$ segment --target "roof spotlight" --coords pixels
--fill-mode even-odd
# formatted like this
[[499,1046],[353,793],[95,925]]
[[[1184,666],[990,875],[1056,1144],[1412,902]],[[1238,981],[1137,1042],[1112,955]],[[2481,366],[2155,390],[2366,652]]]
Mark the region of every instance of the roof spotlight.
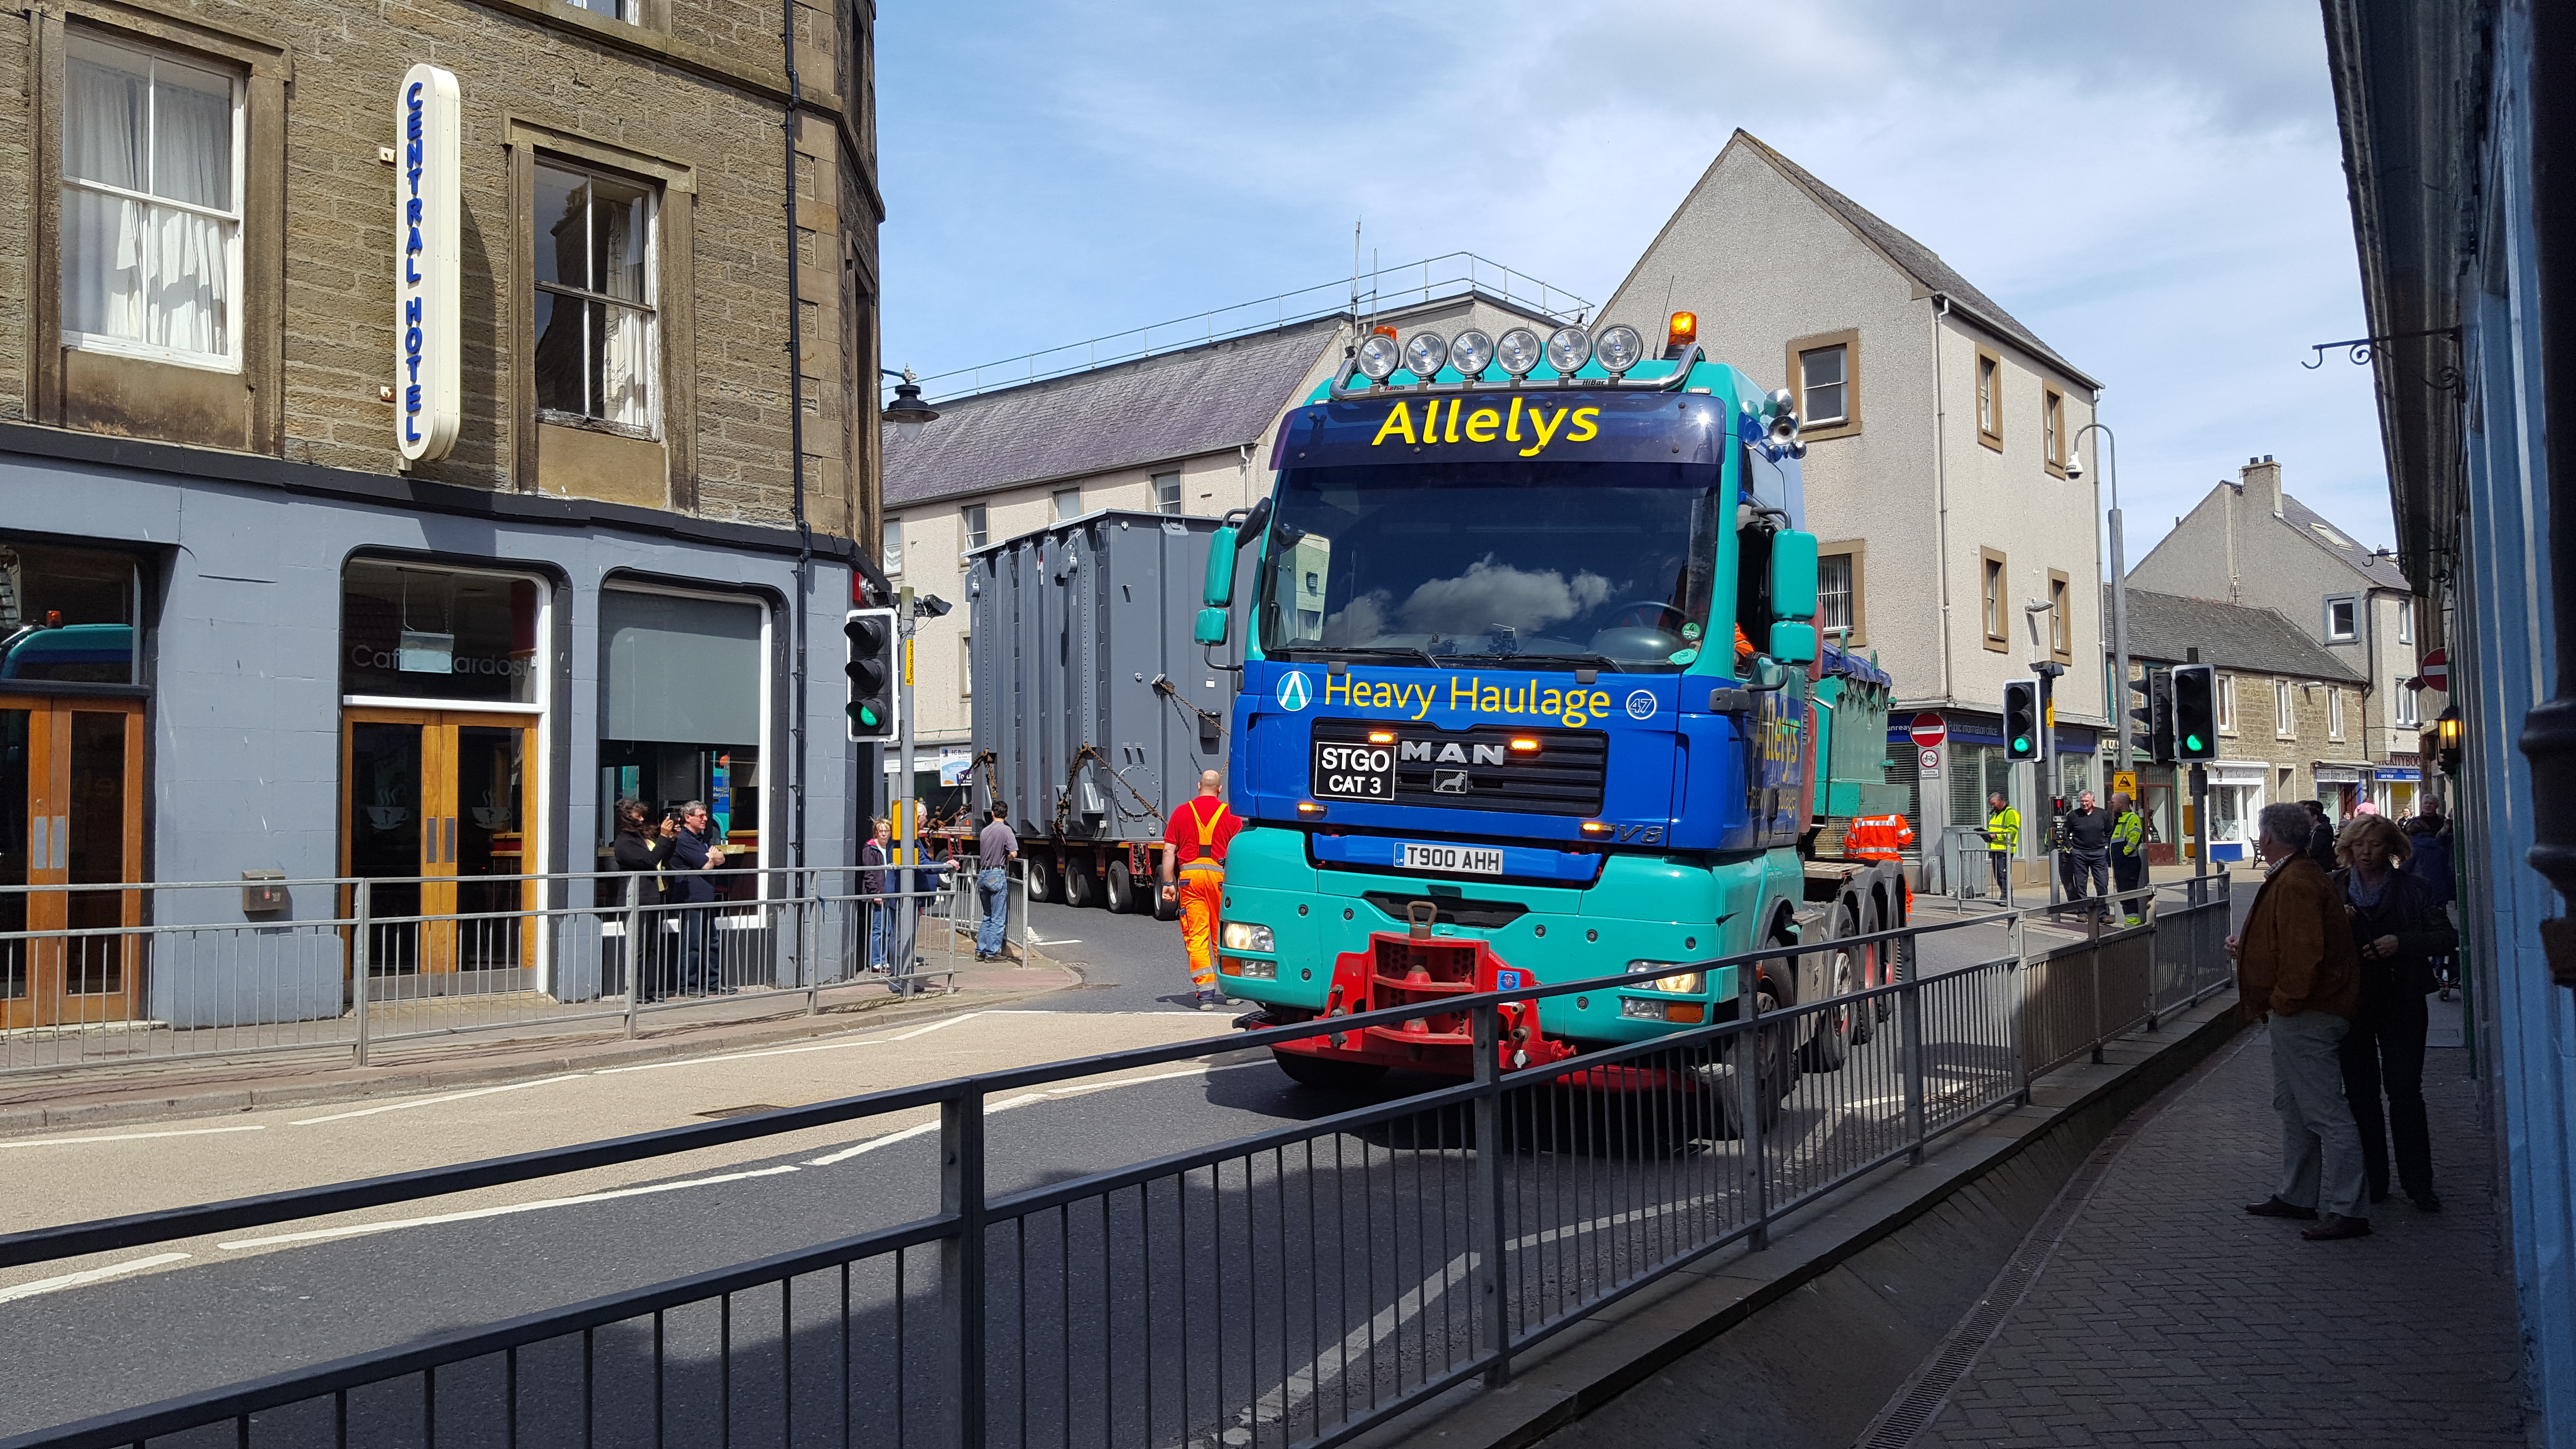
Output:
[[1449,343],[1439,333],[1427,330],[1415,334],[1404,346],[1403,355],[1407,369],[1420,381],[1431,382],[1449,357]]
[[1388,333],[1380,332],[1367,336],[1357,347],[1356,360],[1359,370],[1372,381],[1383,382],[1398,366],[1401,360],[1401,348],[1395,337]]
[[1632,326],[1621,324],[1605,329],[1597,340],[1595,352],[1604,369],[1616,377],[1623,376],[1643,358],[1643,344],[1641,334]]
[[1569,326],[1557,329],[1548,339],[1545,349],[1546,360],[1561,376],[1570,377],[1592,358],[1592,343],[1587,333],[1580,327]]
[[1506,330],[1497,343],[1496,354],[1508,375],[1515,379],[1521,378],[1534,369],[1542,358],[1542,341],[1534,331],[1522,326]]
[[1495,355],[1495,344],[1487,334],[1472,328],[1461,333],[1450,345],[1449,362],[1466,380],[1473,381],[1483,373]]

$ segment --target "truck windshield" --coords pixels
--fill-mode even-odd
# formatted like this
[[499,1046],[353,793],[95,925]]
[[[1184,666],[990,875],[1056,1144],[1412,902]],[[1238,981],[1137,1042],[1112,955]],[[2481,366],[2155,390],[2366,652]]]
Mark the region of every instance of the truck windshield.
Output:
[[1296,470],[1284,474],[1275,506],[1259,604],[1261,646],[1272,658],[1335,651],[1417,656],[1430,663],[1521,657],[1534,666],[1583,664],[1629,671],[1676,671],[1694,660],[1709,626],[1712,575],[1723,516],[1720,468],[1706,465],[1458,463]]

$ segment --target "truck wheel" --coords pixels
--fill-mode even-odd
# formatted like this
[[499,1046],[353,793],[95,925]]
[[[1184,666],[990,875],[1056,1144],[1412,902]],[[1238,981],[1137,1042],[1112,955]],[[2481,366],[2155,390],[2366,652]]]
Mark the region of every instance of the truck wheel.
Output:
[[1051,899],[1051,873],[1048,861],[1038,857],[1030,857],[1025,862],[1025,871],[1028,899],[1034,903],[1044,903]]
[[1375,1064],[1329,1061],[1273,1049],[1274,1059],[1284,1074],[1301,1085],[1329,1091],[1357,1091],[1376,1085],[1385,1075],[1387,1067]]
[[[1901,942],[1883,941],[1870,948],[1872,963],[1871,981],[1878,985],[1893,985],[1899,976],[1896,967]],[[1901,906],[1892,911],[1884,900],[1873,898],[1864,916],[1867,933],[1874,934],[1896,928],[1899,923],[1891,918],[1901,912]],[[1896,996],[1888,995],[1878,999],[1874,1014],[1875,1021],[1884,1022],[1892,1019],[1896,1006]]]
[[[1855,990],[1887,984],[1884,973],[1885,949],[1883,944],[1853,947]],[[1884,1019],[1888,998],[1882,997],[1867,1006],[1849,1011],[1849,1041],[1853,1046],[1868,1045],[1875,1037],[1877,1024]],[[1853,926],[1853,934],[1865,935],[1875,931],[1875,912],[1856,896],[1847,897],[1844,907]]]
[[1098,903],[1100,892],[1097,878],[1088,859],[1077,854],[1067,865],[1064,888],[1066,904],[1078,908],[1089,908]]
[[[1757,1096],[1762,1130],[1768,1135],[1778,1124],[1791,1080],[1783,1031],[1768,1028],[1754,1035],[1754,1064],[1762,1089]],[[1732,1075],[1712,1085],[1714,1134],[1718,1140],[1737,1140],[1743,1136],[1740,1096]],[[1757,988],[1758,1010],[1767,1014],[1778,1006],[1767,984]],[[1745,1038],[1739,1035],[1728,1042],[1725,1058],[1731,1063],[1740,1061]]]
[[1133,912],[1137,906],[1132,875],[1125,860],[1112,860],[1106,874],[1106,894],[1107,908],[1113,913],[1123,914]]
[[[1863,963],[1861,950],[1843,943],[1860,933],[1854,903],[1846,896],[1836,907],[1822,948],[1825,1000],[1842,996],[1860,988]],[[1799,1069],[1810,1072],[1838,1072],[1846,1065],[1849,1041],[1863,1038],[1853,1019],[1866,1015],[1847,1006],[1817,1013],[1814,1033],[1799,1051]]]

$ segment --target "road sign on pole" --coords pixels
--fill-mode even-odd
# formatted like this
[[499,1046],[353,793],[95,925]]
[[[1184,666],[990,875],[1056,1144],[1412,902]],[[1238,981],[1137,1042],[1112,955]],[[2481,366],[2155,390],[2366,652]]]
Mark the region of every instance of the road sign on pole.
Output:
[[1912,740],[1918,747],[1928,750],[1935,749],[1944,743],[1946,738],[1946,722],[1940,714],[1927,711],[1917,714],[1912,720],[1909,731]]
[[1938,746],[1924,748],[1920,751],[1919,762],[1920,772],[1925,774],[1938,773],[1941,767],[1941,751]]

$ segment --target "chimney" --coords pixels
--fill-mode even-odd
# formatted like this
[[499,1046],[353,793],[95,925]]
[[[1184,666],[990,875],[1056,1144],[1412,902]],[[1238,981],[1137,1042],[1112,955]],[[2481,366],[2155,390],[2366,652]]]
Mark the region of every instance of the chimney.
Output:
[[2250,500],[2266,506],[2275,518],[2283,517],[2283,505],[2280,467],[2269,454],[2250,459],[2240,473],[2240,488]]

